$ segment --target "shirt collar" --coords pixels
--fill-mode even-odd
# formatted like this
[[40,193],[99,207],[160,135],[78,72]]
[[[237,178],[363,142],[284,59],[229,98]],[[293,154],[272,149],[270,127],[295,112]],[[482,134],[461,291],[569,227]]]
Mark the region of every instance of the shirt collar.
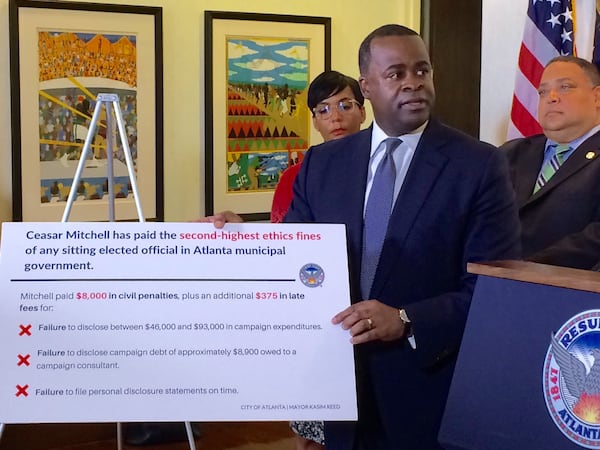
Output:
[[401,139],[403,143],[407,145],[412,149],[416,149],[424,130],[428,123],[428,121],[424,122],[421,126],[414,130],[399,136],[388,136],[380,127],[374,119],[373,123],[373,127],[371,145],[371,156],[372,156],[381,143],[386,139],[391,137],[395,137]]
[[[568,143],[570,147],[574,150],[586,140],[593,135],[600,131],[600,123],[586,133],[578,138]],[[545,151],[547,151],[552,146],[558,145],[556,142],[549,139],[546,140]]]

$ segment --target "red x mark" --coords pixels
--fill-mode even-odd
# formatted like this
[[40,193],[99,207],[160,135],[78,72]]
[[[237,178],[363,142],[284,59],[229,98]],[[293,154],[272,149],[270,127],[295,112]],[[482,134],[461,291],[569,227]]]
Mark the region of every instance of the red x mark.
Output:
[[22,395],[26,397],[29,395],[27,391],[27,390],[29,387],[29,385],[27,384],[23,386],[17,385],[16,386],[17,390],[16,395],[16,397],[18,397]]
[[19,360],[17,364],[17,366],[25,365],[28,366],[30,365],[29,358],[30,358],[30,354],[28,354],[24,356],[20,354],[18,356]]
[[31,336],[31,334],[30,330],[32,326],[31,324],[26,325],[22,325],[22,324],[18,326],[22,329],[21,330],[18,336],[28,335],[26,336]]

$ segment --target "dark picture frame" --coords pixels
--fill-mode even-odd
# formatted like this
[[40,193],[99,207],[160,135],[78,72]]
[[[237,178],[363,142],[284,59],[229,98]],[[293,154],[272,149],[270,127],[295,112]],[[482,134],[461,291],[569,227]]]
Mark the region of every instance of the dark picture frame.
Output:
[[311,80],[321,72],[331,68],[331,18],[322,17],[214,11],[205,11],[205,214],[210,215],[223,210],[233,210],[247,220],[268,220],[274,189],[282,171],[291,164],[299,163],[309,146],[320,142],[318,134],[311,126],[311,115],[306,105],[306,91]]
[[[84,143],[82,139],[90,123],[98,93],[118,94],[134,166],[139,198],[145,220],[164,221],[163,164],[163,84],[162,7],[157,7],[60,1],[9,0],[10,68],[12,124],[13,221],[60,221]],[[72,221],[106,221],[109,207],[106,159],[106,122],[101,115],[91,147],[92,158],[85,165],[70,215]],[[114,163],[115,220],[134,220],[139,218],[119,137],[113,146]]]

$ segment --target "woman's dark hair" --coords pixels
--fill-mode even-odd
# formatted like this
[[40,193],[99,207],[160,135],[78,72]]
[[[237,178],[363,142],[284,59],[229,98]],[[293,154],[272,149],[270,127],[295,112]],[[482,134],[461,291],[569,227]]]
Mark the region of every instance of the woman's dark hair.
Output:
[[356,100],[362,105],[364,104],[364,97],[360,89],[358,82],[353,78],[336,71],[326,71],[317,76],[310,84],[308,91],[307,103],[311,111],[321,102],[343,90],[347,87],[350,87]]

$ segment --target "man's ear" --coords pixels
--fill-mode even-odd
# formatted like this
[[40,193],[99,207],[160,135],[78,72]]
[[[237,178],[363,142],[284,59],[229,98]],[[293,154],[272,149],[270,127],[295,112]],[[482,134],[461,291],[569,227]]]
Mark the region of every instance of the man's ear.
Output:
[[594,101],[596,105],[596,107],[600,109],[600,85],[593,87],[593,89]]
[[365,78],[361,76],[358,80],[359,86],[364,97],[368,99],[370,98],[369,96],[369,92],[368,83],[366,79]]

